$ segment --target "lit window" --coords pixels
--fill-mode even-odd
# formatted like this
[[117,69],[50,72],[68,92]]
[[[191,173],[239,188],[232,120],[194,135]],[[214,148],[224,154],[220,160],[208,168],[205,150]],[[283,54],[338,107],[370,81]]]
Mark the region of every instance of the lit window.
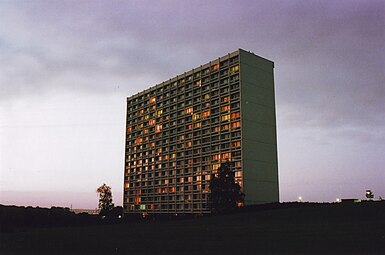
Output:
[[132,127],[130,126],[131,127],[127,127],[127,131],[128,133],[132,132]]
[[216,154],[212,156],[212,160],[219,160],[221,158],[221,154]]
[[202,83],[201,80],[199,80],[196,82],[196,86],[201,87]]
[[240,121],[235,122],[231,123],[231,129],[234,129],[240,127]]
[[242,172],[241,171],[237,171],[236,173],[235,171],[235,177],[240,177],[238,178],[242,177]]
[[240,147],[241,143],[240,141],[234,141],[236,142],[232,142],[232,148]]
[[142,134],[147,134],[148,133],[148,129],[143,129],[142,132]]
[[230,68],[230,72],[231,74],[235,73],[239,71],[239,65],[235,65],[237,66],[234,66]]
[[194,123],[193,126],[194,128],[198,128],[201,127],[201,122],[196,122],[198,123]]
[[149,147],[155,147],[155,142],[150,142],[149,145]]
[[211,66],[212,71],[218,70],[219,68],[219,63],[217,63]]
[[225,121],[230,119],[230,114],[225,114],[227,115],[222,115],[221,118],[222,121]]
[[159,124],[155,126],[155,132],[161,132],[162,128],[162,126],[163,125]]
[[188,142],[186,142],[186,147],[191,147],[192,146],[192,142],[190,141]]
[[224,130],[228,130],[229,128],[229,124],[224,124],[226,125],[222,125],[221,128],[222,132]]
[[156,102],[156,97],[154,97],[156,96],[152,97],[149,99],[149,103],[151,104]]
[[223,106],[221,107],[221,111],[229,111],[230,110],[230,106],[228,105]]
[[202,118],[206,118],[206,117],[210,116],[210,110],[208,110],[203,112],[202,113]]
[[221,98],[221,102],[229,102],[230,100],[230,96],[226,96]]
[[218,126],[217,126],[213,128],[213,132],[219,132],[220,131],[220,127]]
[[150,126],[155,124],[155,122],[156,124],[155,119],[153,119],[149,120],[149,123],[148,123]]
[[202,97],[206,100],[211,98],[210,97],[209,93],[206,94]]
[[220,166],[220,164],[213,164],[212,166],[212,170],[217,170]]
[[198,114],[193,114],[193,117],[192,118],[194,121],[199,119],[200,117],[200,115]]
[[186,129],[188,130],[192,129],[193,125],[192,127],[192,124],[188,124],[190,125],[186,125]]
[[239,117],[240,117],[240,112],[239,111],[237,112],[231,113],[231,119],[235,119]]
[[231,157],[231,153],[222,153],[221,158],[224,159],[230,159]]
[[163,111],[162,110],[158,110],[157,112],[157,116],[160,117],[161,116]]
[[189,107],[185,109],[185,114],[192,114],[193,112],[193,107]]
[[138,138],[140,137],[136,138],[135,142],[136,144],[140,144],[142,142],[142,138]]

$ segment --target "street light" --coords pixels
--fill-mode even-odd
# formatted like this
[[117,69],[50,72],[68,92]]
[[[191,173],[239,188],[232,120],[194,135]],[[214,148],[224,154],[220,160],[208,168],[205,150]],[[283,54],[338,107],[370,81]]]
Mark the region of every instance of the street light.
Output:
[[299,202],[302,202],[302,196],[299,196],[298,198]]
[[336,198],[336,202],[338,203],[342,201],[341,200],[340,198]]

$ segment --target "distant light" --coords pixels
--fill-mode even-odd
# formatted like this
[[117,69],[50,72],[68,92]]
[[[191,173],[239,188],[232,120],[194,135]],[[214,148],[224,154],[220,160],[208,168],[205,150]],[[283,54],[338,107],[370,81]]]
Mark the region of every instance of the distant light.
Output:
[[302,201],[302,196],[299,196],[298,199],[301,203]]
[[341,199],[340,198],[336,198],[336,202],[339,202],[337,203],[341,202]]
[[119,215],[118,214],[118,218],[121,218],[123,216]]

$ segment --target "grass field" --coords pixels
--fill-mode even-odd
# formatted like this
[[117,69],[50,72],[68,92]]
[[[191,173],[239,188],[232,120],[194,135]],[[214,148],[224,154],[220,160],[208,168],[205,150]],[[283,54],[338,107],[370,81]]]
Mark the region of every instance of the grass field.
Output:
[[159,221],[128,222],[120,224],[54,228],[34,229],[25,232],[5,233],[1,234],[1,247],[0,254],[285,254],[289,253],[300,254],[385,254],[385,202],[369,202],[354,204],[321,204],[286,206],[271,208],[258,207],[233,214],[179,220]]

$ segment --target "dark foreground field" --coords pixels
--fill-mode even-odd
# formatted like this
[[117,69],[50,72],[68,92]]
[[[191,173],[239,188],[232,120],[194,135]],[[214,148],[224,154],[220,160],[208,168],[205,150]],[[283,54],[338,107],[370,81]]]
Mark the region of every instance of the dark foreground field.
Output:
[[285,206],[274,208],[258,207],[229,215],[214,216],[201,218],[166,221],[129,222],[120,224],[73,227],[63,227],[31,229],[24,232],[2,233],[0,254],[235,254],[282,254],[293,253],[312,254],[316,253],[327,254],[385,254],[385,202],[366,202],[357,204],[346,205],[340,204],[321,204]]

